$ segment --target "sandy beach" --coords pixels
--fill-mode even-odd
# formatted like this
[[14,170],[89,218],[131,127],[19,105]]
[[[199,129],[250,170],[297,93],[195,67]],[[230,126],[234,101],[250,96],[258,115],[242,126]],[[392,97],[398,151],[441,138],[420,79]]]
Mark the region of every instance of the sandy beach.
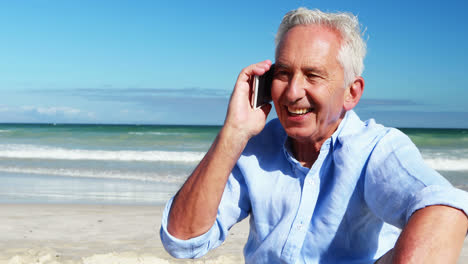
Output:
[[[165,252],[159,238],[159,231],[162,207],[153,206],[65,205],[36,205],[0,204],[0,263],[16,264],[25,263],[79,263],[94,264],[123,263],[127,264],[138,263],[243,263],[242,249],[248,234],[248,222],[244,221],[233,228],[227,242],[203,258],[195,260],[175,260]],[[466,240],[458,263],[468,263],[468,238]]]
[[231,230],[231,235],[229,240],[217,250],[198,260],[177,260],[171,257],[164,249],[159,238],[159,231],[162,211],[163,207],[153,206],[66,205],[16,205],[1,204],[0,209],[0,263],[16,264],[37,263],[78,263],[95,264],[124,263],[128,264],[137,263],[243,263],[242,249],[248,234],[248,222],[244,221]]

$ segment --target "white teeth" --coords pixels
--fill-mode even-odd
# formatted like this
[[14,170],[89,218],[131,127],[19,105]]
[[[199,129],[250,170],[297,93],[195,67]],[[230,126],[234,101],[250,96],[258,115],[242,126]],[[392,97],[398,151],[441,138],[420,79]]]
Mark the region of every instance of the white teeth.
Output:
[[288,112],[289,112],[293,114],[300,115],[305,114],[311,111],[311,108],[293,108],[288,106]]

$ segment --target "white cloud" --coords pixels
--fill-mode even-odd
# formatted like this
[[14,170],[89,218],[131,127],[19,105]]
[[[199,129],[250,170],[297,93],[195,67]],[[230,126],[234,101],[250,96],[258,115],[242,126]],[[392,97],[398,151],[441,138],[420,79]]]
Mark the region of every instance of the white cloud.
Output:
[[30,111],[35,112],[42,115],[52,116],[56,115],[73,116],[79,115],[83,113],[81,110],[69,107],[44,107],[38,106],[40,107],[32,106],[22,106],[21,109],[25,111]]
[[0,106],[0,112],[7,112],[11,111],[11,108],[9,107],[4,106]]
[[7,106],[0,106],[0,122],[91,122],[95,121],[96,115],[92,112],[70,107],[62,106],[40,106],[24,105],[15,107]]

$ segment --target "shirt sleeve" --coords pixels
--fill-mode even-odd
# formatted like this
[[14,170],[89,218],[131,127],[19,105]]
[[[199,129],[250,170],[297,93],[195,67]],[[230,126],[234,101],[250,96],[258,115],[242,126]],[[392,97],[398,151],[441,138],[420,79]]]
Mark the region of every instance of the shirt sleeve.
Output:
[[459,209],[463,211],[468,215],[468,193],[455,188],[442,176],[426,164],[417,148],[406,135],[395,129],[391,129],[377,144],[369,158],[365,175],[364,195],[366,202],[371,210],[380,218],[385,222],[401,228],[405,226],[411,216],[415,211],[431,205],[444,205]]
[[228,234],[229,229],[236,223],[247,217],[250,211],[250,204],[243,175],[236,165],[229,177],[219,206],[216,220],[212,227],[205,234],[186,240],[182,240],[172,236],[167,230],[169,212],[172,205],[173,197],[168,201],[163,212],[160,231],[160,238],[167,252],[174,257],[179,258],[196,258],[204,256],[208,251],[221,245],[225,240]]

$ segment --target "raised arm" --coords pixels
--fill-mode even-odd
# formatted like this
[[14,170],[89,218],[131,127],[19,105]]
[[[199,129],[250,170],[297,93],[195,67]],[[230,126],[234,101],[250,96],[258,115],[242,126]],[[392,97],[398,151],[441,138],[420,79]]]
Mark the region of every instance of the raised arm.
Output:
[[259,133],[265,125],[266,118],[271,108],[269,104],[262,107],[263,111],[251,109],[249,100],[250,90],[249,79],[254,75],[263,75],[271,66],[271,62],[267,60],[250,66],[242,70],[238,78],[231,97],[224,125],[208,152],[174,198],[169,215],[167,231],[174,237],[185,240],[204,234],[212,227],[216,219],[218,207],[220,203],[226,183],[231,172],[250,138]]

